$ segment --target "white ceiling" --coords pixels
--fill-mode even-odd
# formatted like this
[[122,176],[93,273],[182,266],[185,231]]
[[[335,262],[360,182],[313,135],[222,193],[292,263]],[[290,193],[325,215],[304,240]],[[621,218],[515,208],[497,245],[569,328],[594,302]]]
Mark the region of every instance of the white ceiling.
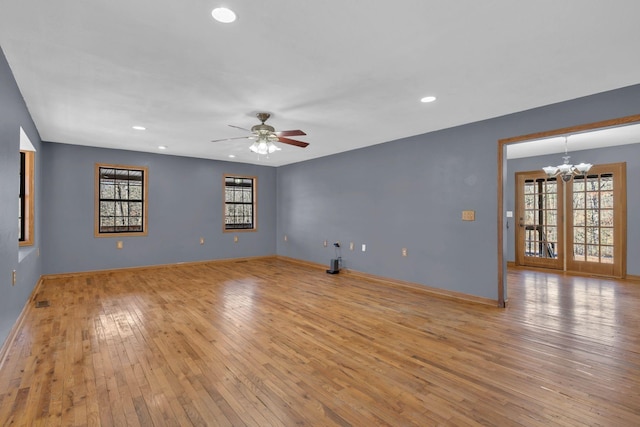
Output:
[[[167,154],[226,160],[235,153],[235,161],[277,166],[367,146],[640,83],[640,57],[638,53],[640,2],[636,0],[540,0],[536,1],[486,0],[431,1],[425,0],[368,1],[134,0],[0,0],[0,43],[43,140],[73,144],[154,152],[160,144],[168,146]],[[211,143],[215,139],[245,135],[228,124],[249,128],[258,122],[254,115],[260,110],[274,114],[268,123],[280,130],[303,129],[308,135],[296,138],[311,143],[307,149],[281,145],[284,150],[260,159],[248,150],[249,141],[239,140]],[[211,19],[210,10],[223,4],[235,10],[239,20],[226,26]],[[418,101],[425,95],[437,95],[437,102],[425,105]],[[133,131],[132,125],[144,125],[147,131]]]

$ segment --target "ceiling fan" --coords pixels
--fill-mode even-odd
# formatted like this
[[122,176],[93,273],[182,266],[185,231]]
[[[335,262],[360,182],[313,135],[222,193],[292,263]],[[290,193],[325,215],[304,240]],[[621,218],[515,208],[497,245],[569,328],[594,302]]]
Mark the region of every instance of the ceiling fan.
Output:
[[265,155],[282,149],[274,144],[275,141],[303,148],[307,147],[309,143],[288,138],[290,136],[297,136],[306,135],[306,133],[300,130],[275,131],[275,128],[264,123],[271,117],[269,113],[260,112],[256,114],[257,118],[261,121],[261,124],[255,125],[249,130],[238,126],[230,125],[229,126],[246,131],[251,132],[251,135],[240,137],[229,138],[214,140],[211,142],[217,142],[238,139],[250,139],[254,140],[253,144],[249,147],[252,152]]

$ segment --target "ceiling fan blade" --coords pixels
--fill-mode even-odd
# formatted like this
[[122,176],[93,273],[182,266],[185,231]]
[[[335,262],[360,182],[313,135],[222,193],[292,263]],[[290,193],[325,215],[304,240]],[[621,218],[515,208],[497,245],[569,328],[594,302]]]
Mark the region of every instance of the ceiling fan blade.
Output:
[[251,132],[250,130],[239,126],[231,125],[227,125],[233,128],[239,129],[242,130],[249,132]]
[[280,137],[295,136],[299,136],[306,135],[306,133],[300,130],[284,130],[286,131],[281,131],[275,132],[276,136]]
[[243,137],[238,137],[228,138],[213,140],[210,142],[219,142],[231,140],[244,139],[248,139],[252,137],[250,136],[241,136]]
[[287,144],[292,145],[303,148],[308,146],[310,144],[309,143],[291,139],[282,137],[278,137],[279,142],[281,142]]

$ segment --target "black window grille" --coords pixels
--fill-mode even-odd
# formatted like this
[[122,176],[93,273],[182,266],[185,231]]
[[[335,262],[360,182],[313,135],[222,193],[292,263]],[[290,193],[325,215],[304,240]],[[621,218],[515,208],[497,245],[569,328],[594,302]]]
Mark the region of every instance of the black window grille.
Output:
[[141,169],[136,169],[105,167],[99,167],[99,197],[98,220],[98,230],[99,234],[120,233],[135,233],[144,232],[145,187],[145,171]]
[[255,229],[255,196],[254,192],[255,178],[227,176],[225,179],[225,230],[248,230]]

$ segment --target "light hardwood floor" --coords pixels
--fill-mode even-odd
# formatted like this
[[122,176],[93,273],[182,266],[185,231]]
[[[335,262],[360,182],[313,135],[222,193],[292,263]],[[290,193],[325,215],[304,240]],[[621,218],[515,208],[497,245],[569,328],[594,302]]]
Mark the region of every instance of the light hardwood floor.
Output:
[[[323,271],[273,258],[47,279],[37,291],[0,371],[0,425],[104,425],[308,426],[555,425],[640,426],[640,284],[518,270],[509,270],[509,308],[503,309],[441,298],[421,291],[345,275],[327,275]],[[35,302],[47,300],[51,306],[36,309]]]

